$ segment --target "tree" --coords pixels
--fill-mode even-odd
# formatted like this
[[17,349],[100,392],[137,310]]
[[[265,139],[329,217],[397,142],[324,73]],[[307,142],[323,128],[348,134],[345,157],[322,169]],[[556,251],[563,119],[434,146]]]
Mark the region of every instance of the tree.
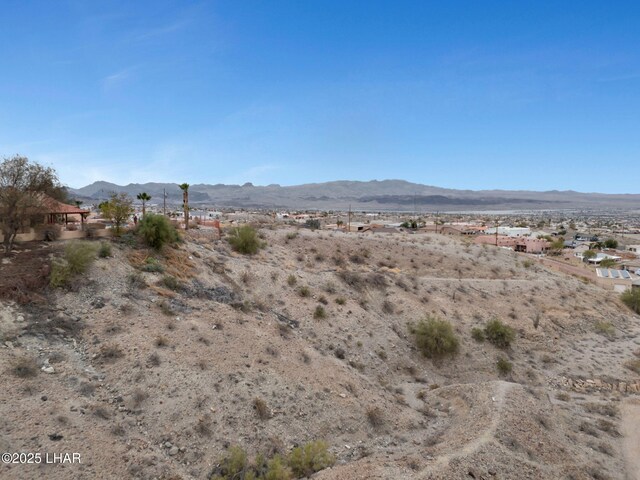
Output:
[[145,192],[144,192],[137,194],[137,199],[142,201],[142,216],[144,217],[146,213],[146,202],[149,201],[152,197]]
[[122,226],[134,212],[133,203],[132,199],[124,192],[118,194],[114,192],[111,196],[109,201],[102,202],[99,206],[102,216],[113,223],[115,228],[114,232],[116,236],[120,235]]
[[61,200],[66,196],[64,189],[59,183],[56,172],[52,169],[30,161],[25,157],[17,155],[11,158],[5,158],[0,165],[0,224],[4,238],[3,247],[5,254],[10,253],[18,231],[28,222],[32,224],[42,221],[45,212],[43,204],[43,195],[48,195]]
[[586,250],[583,254],[583,258],[586,260],[593,258],[594,258],[598,255],[597,254],[594,250]]
[[563,237],[559,237],[552,242],[549,248],[549,254],[554,255],[560,255],[564,247],[564,241],[565,241]]
[[189,185],[188,183],[184,183],[178,186],[180,187],[180,188],[183,192],[183,203],[185,222],[185,230],[188,230],[189,226],[189,216],[188,195]]
[[605,248],[612,249],[616,249],[618,246],[618,241],[612,238],[608,238],[610,239],[605,240],[604,244]]

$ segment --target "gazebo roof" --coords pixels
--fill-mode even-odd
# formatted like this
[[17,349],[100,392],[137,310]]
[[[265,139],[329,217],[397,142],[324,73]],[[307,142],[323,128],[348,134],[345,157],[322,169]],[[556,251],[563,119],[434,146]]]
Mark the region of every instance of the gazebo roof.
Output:
[[46,209],[48,214],[89,214],[91,210],[82,209],[76,206],[63,203],[49,196],[45,195],[44,194],[42,202],[45,209]]

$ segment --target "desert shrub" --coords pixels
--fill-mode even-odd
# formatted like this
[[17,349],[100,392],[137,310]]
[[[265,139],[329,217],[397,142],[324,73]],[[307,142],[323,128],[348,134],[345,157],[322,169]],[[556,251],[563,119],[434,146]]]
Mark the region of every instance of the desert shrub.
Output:
[[595,322],[594,328],[597,333],[607,337],[613,337],[615,334],[615,328],[611,322],[600,320]]
[[380,428],[384,423],[384,414],[382,408],[375,406],[377,407],[371,407],[367,409],[366,413],[367,419],[371,425],[375,428]]
[[326,311],[322,305],[317,305],[314,311],[313,318],[316,319],[325,319],[327,316]]
[[309,287],[306,286],[302,286],[298,289],[298,293],[301,297],[306,298],[310,297],[311,293]]
[[141,268],[142,271],[153,273],[160,273],[164,272],[164,267],[156,258],[152,257],[146,257],[144,264]]
[[309,229],[314,230],[320,229],[321,225],[320,220],[316,219],[309,219],[305,222],[304,226]]
[[137,273],[132,273],[127,276],[127,282],[130,288],[135,289],[143,289],[148,286],[145,280],[141,274],[136,272]]
[[67,244],[64,250],[63,257],[55,259],[51,264],[50,283],[52,287],[61,287],[69,283],[73,276],[84,273],[96,257],[96,246],[92,243],[80,241],[74,241]]
[[499,357],[496,364],[498,371],[501,375],[505,375],[509,374],[512,370],[513,367],[511,362],[505,358],[503,357]]
[[633,359],[626,362],[625,362],[624,366],[628,369],[639,375],[640,375],[640,359]]
[[17,358],[11,362],[10,371],[14,376],[21,378],[26,378],[35,377],[38,373],[39,369],[36,360],[33,358],[24,356]]
[[346,299],[343,297],[337,297],[335,300],[336,304],[341,305],[345,305],[346,303]]
[[484,342],[485,340],[485,334],[484,332],[481,328],[475,327],[471,329],[471,335],[474,340],[480,343]]
[[286,234],[286,240],[292,240],[298,237],[298,232],[290,232]]
[[295,275],[291,274],[290,274],[287,279],[287,283],[289,286],[293,286],[297,283],[297,279]]
[[328,445],[323,441],[312,441],[293,449],[287,457],[277,454],[269,458],[262,454],[258,455],[250,462],[246,452],[240,446],[232,446],[227,455],[222,461],[218,462],[218,466],[214,470],[210,480],[290,480],[294,478],[306,478],[321,470],[332,466],[335,462],[335,458],[328,450]]
[[100,348],[100,356],[104,362],[112,362],[123,357],[124,353],[118,346],[114,345],[105,345]]
[[515,331],[510,327],[496,318],[489,321],[485,327],[484,332],[487,340],[498,348],[508,348],[513,340],[515,339]]
[[395,312],[395,308],[393,303],[388,300],[385,300],[382,305],[382,312],[389,315],[394,313]]
[[265,420],[271,417],[271,413],[266,403],[262,398],[256,397],[253,402],[253,406],[255,410],[257,415],[261,420]]
[[183,284],[177,278],[170,275],[167,275],[163,276],[161,281],[162,285],[171,290],[176,291],[183,289]]
[[100,245],[98,249],[98,256],[101,258],[106,258],[111,256],[112,255],[112,251],[111,244],[107,242],[103,241]]
[[177,230],[171,223],[168,218],[162,215],[154,214],[146,214],[139,223],[137,232],[142,238],[145,244],[150,247],[158,250],[167,244],[176,242],[180,239]]
[[259,239],[256,229],[248,225],[243,225],[245,226],[233,228],[228,235],[228,242],[234,250],[240,253],[251,255],[255,254],[266,245]]
[[622,293],[620,297],[624,304],[637,314],[640,314],[640,288],[632,288]]
[[411,328],[411,333],[415,335],[416,344],[420,351],[428,358],[436,358],[448,355],[454,355],[458,352],[459,346],[459,341],[451,325],[448,321],[439,319],[435,317],[429,317],[420,321],[415,327]]
[[335,463],[335,457],[329,452],[327,443],[321,440],[317,440],[295,448],[290,453],[288,459],[288,463],[294,474],[298,477],[309,477],[314,473],[329,467]]

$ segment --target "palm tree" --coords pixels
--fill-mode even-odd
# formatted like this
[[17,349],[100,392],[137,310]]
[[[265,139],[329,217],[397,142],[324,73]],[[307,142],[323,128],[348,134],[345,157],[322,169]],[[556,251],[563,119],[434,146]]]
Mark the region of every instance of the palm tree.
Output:
[[152,197],[145,192],[144,192],[137,194],[137,199],[142,201],[142,216],[144,217],[146,213],[146,202],[149,201]]
[[183,203],[185,222],[185,230],[188,230],[189,226],[189,218],[188,195],[189,185],[188,183],[184,183],[178,186],[180,187],[180,188],[183,192]]

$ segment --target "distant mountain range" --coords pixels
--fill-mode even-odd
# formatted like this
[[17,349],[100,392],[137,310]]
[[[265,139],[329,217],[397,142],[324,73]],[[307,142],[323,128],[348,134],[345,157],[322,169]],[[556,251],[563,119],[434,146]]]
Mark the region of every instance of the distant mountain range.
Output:
[[[572,191],[554,191],[463,190],[449,189],[413,183],[402,180],[368,181],[338,181],[290,186],[271,185],[265,186],[255,186],[249,183],[243,185],[205,184],[192,184],[189,190],[189,203],[220,207],[312,209],[328,210],[333,209],[345,209],[351,206],[354,210],[381,211],[492,210],[583,209],[587,210],[640,209],[640,194],[616,194],[584,193]],[[102,181],[77,189],[69,189],[72,195],[87,202],[107,199],[112,192],[125,192],[135,198],[138,193],[147,192],[152,198],[151,203],[161,203],[164,190],[169,204],[182,203],[182,193],[177,184],[165,183],[131,184],[124,186]]]

